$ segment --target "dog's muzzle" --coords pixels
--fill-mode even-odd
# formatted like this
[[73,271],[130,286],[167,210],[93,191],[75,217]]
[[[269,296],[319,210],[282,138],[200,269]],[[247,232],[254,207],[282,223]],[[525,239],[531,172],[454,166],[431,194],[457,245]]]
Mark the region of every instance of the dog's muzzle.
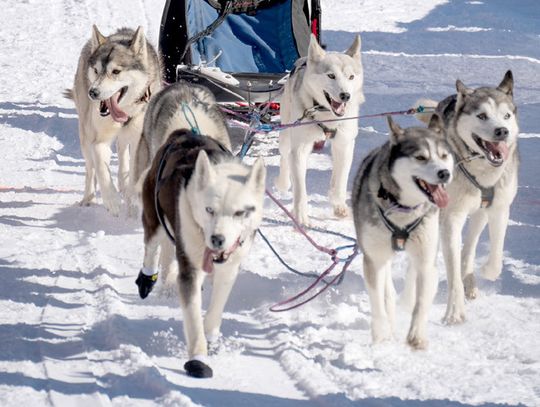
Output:
[[208,273],[213,272],[214,268],[214,263],[221,264],[225,263],[236,249],[242,245],[242,242],[240,241],[240,237],[238,237],[234,244],[227,250],[217,250],[206,247],[203,257],[203,270]]

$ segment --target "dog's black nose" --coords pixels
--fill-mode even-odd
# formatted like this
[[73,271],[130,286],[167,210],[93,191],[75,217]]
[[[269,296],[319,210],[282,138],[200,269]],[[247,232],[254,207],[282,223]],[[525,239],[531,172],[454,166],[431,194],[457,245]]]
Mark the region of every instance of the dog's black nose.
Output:
[[221,234],[211,235],[211,242],[214,249],[222,249],[223,245],[225,241],[225,237]]
[[444,169],[443,170],[439,170],[437,174],[438,178],[443,182],[447,182],[450,178],[450,173],[448,170]]
[[507,128],[505,127],[499,127],[501,128],[496,128],[494,131],[494,135],[496,140],[505,140],[508,136],[509,132]]
[[350,99],[350,94],[346,92],[341,92],[339,95],[341,101],[344,102],[348,102]]
[[94,88],[90,88],[89,92],[88,93],[90,98],[92,99],[96,99],[98,98],[100,93],[98,89]]

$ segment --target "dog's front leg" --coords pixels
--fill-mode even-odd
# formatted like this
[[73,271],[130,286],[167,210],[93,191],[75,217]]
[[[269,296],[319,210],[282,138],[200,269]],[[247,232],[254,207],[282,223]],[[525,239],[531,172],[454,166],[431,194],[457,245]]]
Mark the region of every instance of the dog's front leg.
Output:
[[464,242],[462,256],[462,277],[466,299],[472,299],[476,298],[478,291],[476,284],[474,272],[474,262],[477,244],[480,236],[487,222],[487,215],[485,210],[479,209],[470,217],[467,234]]
[[490,243],[490,251],[487,263],[482,268],[482,273],[483,277],[489,280],[495,280],[500,274],[502,270],[502,258],[504,246],[504,241],[509,218],[509,206],[496,206],[488,209],[488,223]]
[[111,151],[109,144],[105,143],[98,143],[93,145],[93,158],[98,182],[101,192],[103,203],[107,210],[114,216],[118,216],[120,207],[120,199],[117,191],[114,185],[111,174],[109,164],[110,163]]
[[365,251],[363,264],[364,272],[364,277],[370,301],[372,319],[371,323],[372,333],[372,339],[375,344],[392,338],[392,329],[387,310],[386,301],[387,294],[385,288],[387,277],[387,271],[391,266],[390,259],[378,257],[372,259]]
[[204,277],[204,272],[201,270],[196,270],[182,263],[180,270],[178,280],[179,280],[180,302],[182,308],[184,332],[187,344],[189,361],[184,366],[188,375],[195,377],[212,377],[212,369],[205,362],[207,354],[207,342],[204,333],[202,314],[202,299],[201,290]]
[[96,194],[96,174],[92,149],[91,145],[83,142],[83,137],[81,137],[81,149],[85,162],[85,167],[86,171],[85,176],[85,187],[84,194],[83,198],[80,203],[81,206],[88,206],[95,202]]
[[312,144],[305,143],[292,148],[290,158],[292,170],[291,175],[293,187],[293,213],[299,223],[308,226],[310,223],[308,213],[308,200],[306,184],[307,162],[310,153],[312,149]]
[[222,315],[224,308],[236,279],[238,273],[239,263],[235,263],[224,267],[216,266],[214,272],[212,290],[210,303],[204,321],[205,334],[209,341],[213,341],[217,339],[219,335],[222,319]]
[[291,145],[290,134],[290,130],[284,130],[280,132],[279,139],[280,165],[278,177],[274,180],[274,184],[277,189],[281,192],[285,192],[289,190],[291,184],[290,177],[290,155]]
[[432,304],[437,288],[438,279],[437,272],[435,268],[435,260],[437,251],[438,227],[438,221],[437,217],[433,216],[429,218],[426,218],[421,226],[426,231],[431,231],[429,235],[419,237],[419,240],[412,242],[408,251],[411,264],[410,265],[416,272],[416,295],[414,308],[412,314],[411,324],[407,337],[407,343],[414,349],[425,349],[428,345],[426,330],[429,310]]
[[130,159],[130,152],[129,135],[125,134],[125,133],[121,131],[117,139],[118,167],[118,189],[125,197],[128,192],[129,182],[130,182],[129,177],[130,165],[129,167]]
[[354,151],[355,140],[348,139],[343,135],[338,132],[336,136],[332,141],[331,148],[333,165],[330,189],[329,194],[329,199],[333,206],[334,214],[338,217],[342,218],[348,216],[348,208],[346,202],[348,176],[352,163]]
[[466,212],[450,212],[442,211],[440,220],[442,249],[447,273],[448,293],[448,300],[446,312],[442,322],[449,324],[455,324],[464,322],[465,316],[464,285],[463,285],[460,268],[461,264],[461,246],[462,240],[461,235],[467,216]]

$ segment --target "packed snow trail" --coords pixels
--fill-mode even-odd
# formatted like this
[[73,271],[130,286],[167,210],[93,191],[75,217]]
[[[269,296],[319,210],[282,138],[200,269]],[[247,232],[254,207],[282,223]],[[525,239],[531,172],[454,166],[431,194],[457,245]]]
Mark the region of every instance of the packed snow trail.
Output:
[[[227,305],[220,340],[210,350],[215,376],[212,380],[194,380],[185,376],[182,366],[186,358],[177,294],[157,288],[146,301],[139,300],[134,282],[142,261],[142,230],[138,220],[110,217],[101,204],[86,209],[76,205],[84,186],[84,163],[79,149],[76,114],[70,101],[61,98],[61,91],[72,84],[79,51],[89,35],[92,22],[106,34],[118,27],[143,25],[150,40],[156,44],[163,1],[53,0],[48,2],[7,0],[2,10],[0,36],[2,80],[0,84],[0,238],[0,306],[0,406],[36,405],[69,406],[349,406],[353,405],[434,406],[489,405],[493,403],[540,405],[540,349],[537,344],[540,331],[540,255],[536,247],[540,237],[538,110],[540,106],[539,62],[540,58],[540,7],[535,1],[522,1],[519,8],[499,0],[484,2],[431,0],[417,7],[413,0],[379,2],[374,0],[349,2],[350,23],[341,19],[336,1],[323,0],[323,40],[332,51],[346,48],[357,31],[375,31],[362,33],[366,101],[361,114],[407,109],[419,97],[441,98],[453,92],[457,76],[470,86],[497,84],[508,67],[514,71],[520,122],[521,166],[518,195],[513,205],[506,243],[503,275],[494,284],[480,279],[481,296],[467,305],[467,323],[448,328],[440,322],[446,305],[446,277],[439,257],[440,286],[427,326],[430,344],[426,352],[412,352],[404,343],[410,316],[399,312],[396,340],[377,346],[371,346],[369,301],[363,284],[360,255],[354,262],[343,284],[296,311],[274,314],[267,307],[302,290],[311,282],[284,270],[260,239],[256,240]],[[330,162],[327,152],[311,156],[308,184],[315,225],[354,236],[352,221],[331,219],[326,194],[330,176]],[[328,266],[328,256],[317,252],[291,227],[263,224],[262,228],[280,252],[294,266],[307,271],[321,271]],[[361,121],[353,172],[367,152],[388,138],[384,119]],[[256,141],[250,155],[264,155],[270,182],[277,173],[277,134],[271,134]],[[396,287],[401,290],[407,260],[399,255],[394,262]],[[329,235],[313,233],[319,243],[331,248],[346,243]],[[265,216],[286,221],[280,210],[267,200]],[[488,253],[485,237],[479,247],[479,265]],[[418,124],[413,119],[397,117],[402,126]],[[290,206],[290,194],[281,196]]]

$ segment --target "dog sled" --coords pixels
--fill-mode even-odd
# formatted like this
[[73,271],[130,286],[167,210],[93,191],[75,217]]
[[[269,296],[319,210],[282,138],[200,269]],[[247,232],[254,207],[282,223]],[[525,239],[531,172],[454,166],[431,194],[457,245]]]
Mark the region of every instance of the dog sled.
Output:
[[254,108],[264,106],[264,114],[257,117],[263,122],[268,122],[279,113],[278,96],[289,72],[298,58],[306,56],[311,33],[320,39],[321,12],[319,0],[167,0],[163,14],[159,39],[159,46],[164,65],[165,81],[171,83],[182,80],[208,87],[216,97],[217,101],[227,107],[224,111],[234,118],[246,119]]

